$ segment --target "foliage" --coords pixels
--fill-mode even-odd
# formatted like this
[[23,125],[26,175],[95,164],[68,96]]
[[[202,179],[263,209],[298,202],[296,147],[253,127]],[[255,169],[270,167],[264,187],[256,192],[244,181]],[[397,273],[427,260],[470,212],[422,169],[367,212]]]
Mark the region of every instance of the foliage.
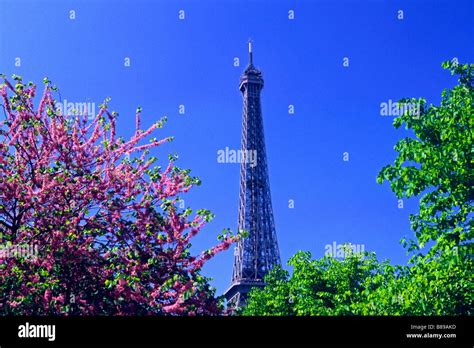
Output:
[[354,310],[353,303],[358,303],[363,293],[364,280],[371,275],[373,271],[381,266],[372,257],[364,258],[359,254],[351,253],[341,261],[331,257],[327,256],[319,260],[311,260],[311,253],[299,251],[287,263],[294,268],[291,277],[288,272],[280,268],[272,270],[265,278],[266,286],[262,288],[255,288],[251,291],[248,304],[244,311],[244,315],[343,315],[352,314]]
[[88,115],[65,116],[57,111],[50,81],[45,79],[45,89],[38,107],[34,110],[35,85],[23,83],[21,77],[14,75],[15,87],[6,79],[0,90],[7,118],[0,123],[0,230],[3,246],[36,245],[39,255],[14,255],[0,260],[0,314],[43,315],[74,315],[217,314],[221,312],[220,302],[215,298],[206,278],[199,274],[205,262],[220,251],[225,249],[239,237],[224,233],[218,245],[196,256],[190,254],[190,241],[213,216],[208,210],[200,210],[193,216],[190,208],[184,210],[178,208],[179,195],[186,192],[200,181],[189,175],[189,171],[176,168],[172,155],[166,169],[153,165],[157,159],[148,155],[148,150],[172,139],[152,140],[147,144],[139,145],[154,131],[162,126],[166,119],[162,119],[146,130],[140,128],[140,107],[136,114],[136,128],[134,136],[128,142],[116,136],[117,113],[108,111],[107,99],[93,120],[88,123]]
[[310,253],[300,251],[293,256],[288,263],[293,269],[292,275],[280,268],[272,270],[265,278],[266,287],[252,289],[247,306],[243,310],[242,315],[322,315],[326,316],[349,315],[445,315],[474,314],[474,289],[472,281],[472,270],[474,265],[471,258],[458,255],[444,255],[425,262],[421,262],[411,266],[392,266],[387,261],[379,263],[373,253],[365,253],[364,257],[356,254],[350,254],[340,260],[328,256],[318,260],[312,260]]
[[474,264],[471,256],[448,251],[439,256],[428,259],[420,257],[412,266],[398,266],[393,273],[387,273],[382,276],[367,279],[367,284],[371,283],[375,290],[367,292],[367,299],[359,304],[360,314],[367,315],[410,315],[417,316],[440,315],[474,315],[474,288],[472,280],[472,271]]
[[453,249],[460,245],[468,246],[474,237],[474,224],[472,217],[474,210],[474,153],[473,140],[474,118],[474,90],[472,85],[474,77],[474,64],[458,64],[454,62],[444,62],[443,67],[458,75],[459,84],[452,89],[443,91],[441,106],[427,105],[424,99],[407,99],[400,101],[420,105],[420,113],[416,118],[407,111],[395,120],[393,125],[397,128],[403,124],[414,132],[415,138],[404,138],[395,145],[398,156],[393,165],[384,166],[377,178],[378,182],[389,181],[394,192],[399,198],[415,196],[421,194],[419,213],[410,216],[411,226],[417,238],[417,242],[411,242],[410,250],[422,249],[429,241],[435,241],[435,245],[431,248],[430,255]]

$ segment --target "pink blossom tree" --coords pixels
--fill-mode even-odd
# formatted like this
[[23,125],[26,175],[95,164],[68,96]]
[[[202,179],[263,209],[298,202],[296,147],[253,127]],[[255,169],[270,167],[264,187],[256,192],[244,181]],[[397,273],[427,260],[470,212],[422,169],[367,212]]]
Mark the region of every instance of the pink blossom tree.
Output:
[[146,130],[141,129],[139,108],[136,114],[136,132],[128,142],[116,135],[116,112],[109,112],[107,99],[93,120],[87,121],[89,115],[64,116],[55,109],[54,86],[45,78],[45,90],[36,110],[34,104],[36,85],[24,84],[20,76],[13,76],[15,87],[3,76],[4,83],[0,87],[6,119],[0,122],[0,231],[3,245],[36,245],[38,252],[37,257],[20,256],[0,258],[0,314],[45,315],[212,315],[221,313],[222,308],[206,278],[200,274],[204,263],[220,251],[227,249],[238,237],[225,230],[216,246],[194,257],[190,251],[190,241],[213,216],[208,210],[198,210],[195,214],[189,209],[179,209],[180,195],[199,183],[198,179],[174,165],[174,157],[170,156],[169,164],[164,168],[154,165],[157,159],[149,156],[149,150],[171,140],[167,138],[162,140],[152,139],[146,144],[142,144],[157,128],[161,128],[166,119],[162,119]]

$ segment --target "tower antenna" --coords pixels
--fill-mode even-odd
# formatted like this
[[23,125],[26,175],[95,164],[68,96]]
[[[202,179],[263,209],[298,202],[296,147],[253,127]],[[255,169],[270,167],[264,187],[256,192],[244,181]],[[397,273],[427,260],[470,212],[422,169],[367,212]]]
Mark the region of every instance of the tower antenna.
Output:
[[250,38],[248,41],[249,57],[249,65],[252,65],[253,63],[253,42]]

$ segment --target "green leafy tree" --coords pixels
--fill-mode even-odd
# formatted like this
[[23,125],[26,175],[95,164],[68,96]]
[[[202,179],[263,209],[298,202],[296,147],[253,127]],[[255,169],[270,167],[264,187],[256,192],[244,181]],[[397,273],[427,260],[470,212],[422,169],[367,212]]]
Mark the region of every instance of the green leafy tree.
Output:
[[[418,316],[441,315],[474,315],[474,309],[472,273],[473,265],[472,259],[460,257],[454,253],[449,251],[439,256],[430,259],[420,258],[411,266],[398,266],[393,268],[393,272],[388,272],[382,275],[376,274],[372,277],[367,277],[365,286],[367,290],[365,299],[356,305],[359,313],[363,315],[407,315]],[[372,286],[371,290],[368,285]]]
[[472,277],[473,261],[468,258],[462,258],[451,252],[426,260],[421,260],[412,265],[394,266],[387,261],[379,262],[373,253],[365,253],[364,257],[351,253],[341,260],[329,257],[313,260],[310,253],[299,251],[287,263],[294,268],[291,276],[287,271],[280,268],[272,270],[265,278],[266,286],[262,288],[255,288],[250,292],[247,306],[242,311],[242,315],[269,315],[273,316],[292,315],[322,315],[326,316],[355,315],[461,315],[474,315],[474,291]]
[[410,216],[411,226],[418,240],[410,242],[410,250],[422,249],[430,240],[435,242],[428,254],[432,255],[461,246],[471,249],[474,232],[474,224],[472,219],[474,194],[473,130],[474,126],[473,102],[474,98],[473,79],[474,64],[458,64],[454,62],[444,62],[442,66],[458,76],[459,83],[453,89],[444,89],[440,106],[427,105],[424,99],[405,99],[400,102],[419,106],[419,114],[415,115],[407,109],[404,114],[394,120],[394,126],[398,128],[404,124],[406,129],[412,130],[415,137],[408,137],[400,140],[394,147],[398,154],[394,164],[385,166],[380,172],[377,178],[378,183],[388,180],[394,193],[400,198],[421,195],[419,213]]
[[317,260],[313,260],[309,252],[298,252],[287,263],[294,268],[291,277],[288,272],[280,268],[275,269],[268,274],[265,279],[266,284],[265,288],[253,288],[250,294],[248,304],[243,311],[243,315],[342,315],[361,314],[360,303],[365,301],[367,290],[372,288],[372,282],[367,280],[372,278],[376,275],[380,275],[384,280],[386,271],[391,272],[393,268],[386,263],[379,264],[373,253],[358,254],[350,252],[350,248],[346,246],[346,257],[341,260],[327,256]]

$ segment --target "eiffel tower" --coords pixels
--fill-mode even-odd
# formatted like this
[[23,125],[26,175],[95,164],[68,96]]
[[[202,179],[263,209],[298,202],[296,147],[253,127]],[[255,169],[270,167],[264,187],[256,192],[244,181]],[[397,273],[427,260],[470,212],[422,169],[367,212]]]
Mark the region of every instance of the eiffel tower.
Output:
[[229,308],[233,309],[245,306],[248,293],[252,287],[264,287],[264,276],[275,266],[281,264],[273,215],[265,145],[260,93],[264,84],[262,73],[253,64],[252,42],[249,40],[249,63],[240,78],[240,90],[243,96],[242,143],[242,153],[248,155],[243,157],[248,159],[252,150],[256,157],[256,161],[241,161],[240,172],[240,183],[238,229],[247,231],[248,235],[237,243],[234,254],[233,274],[230,287],[225,293]]

